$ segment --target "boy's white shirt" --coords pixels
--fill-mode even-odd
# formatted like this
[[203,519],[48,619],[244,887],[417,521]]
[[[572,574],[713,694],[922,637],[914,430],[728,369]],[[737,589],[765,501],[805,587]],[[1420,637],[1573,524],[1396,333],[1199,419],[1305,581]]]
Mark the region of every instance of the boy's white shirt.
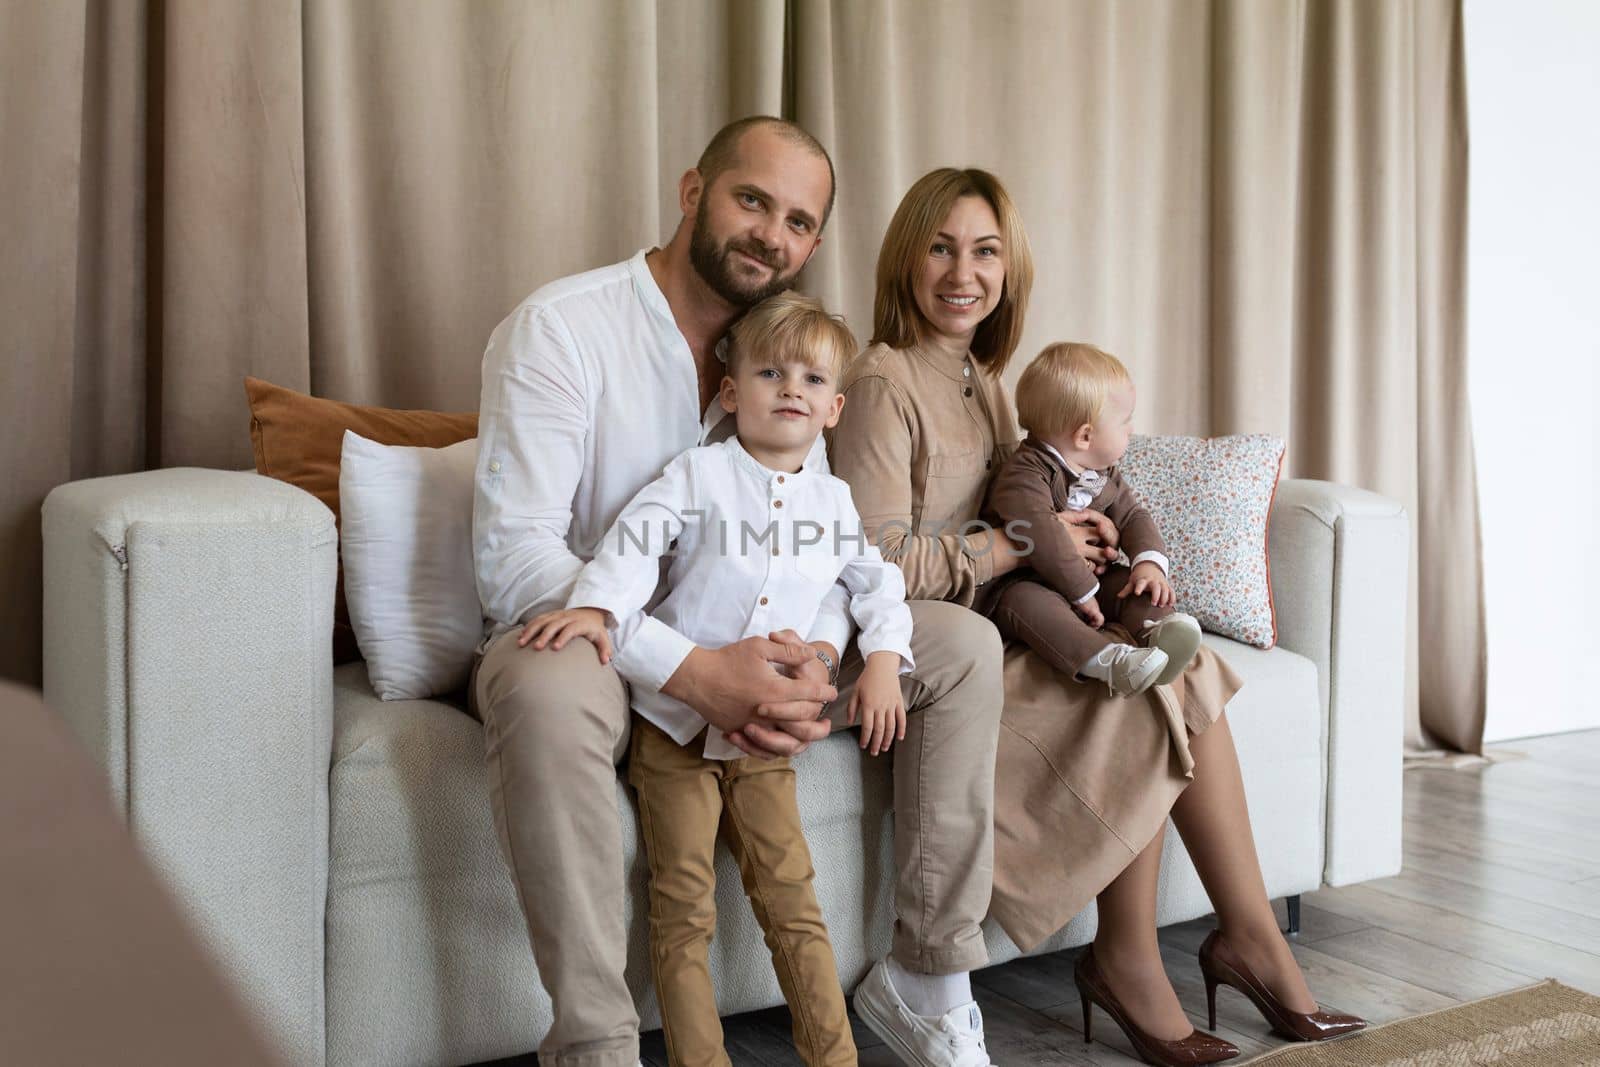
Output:
[[[825,444],[819,437],[798,474],[775,471],[760,464],[734,436],[719,443],[690,449],[672,461],[659,478],[638,492],[597,547],[595,558],[583,568],[566,606],[597,608],[609,613],[616,668],[627,678],[642,633],[652,619],[700,646],[717,647],[786,628],[808,634],[821,606],[842,587],[848,595],[849,613],[859,627],[858,648],[863,658],[882,650],[900,655],[903,673],[912,669],[912,621],[900,568],[884,561],[877,547],[867,542],[847,484],[827,472]],[[682,745],[689,742],[708,725],[692,708],[650,687],[633,687],[632,707]],[[712,730],[703,749],[707,759],[732,759],[746,755]],[[651,607],[668,543],[678,542],[668,567],[665,597]]]

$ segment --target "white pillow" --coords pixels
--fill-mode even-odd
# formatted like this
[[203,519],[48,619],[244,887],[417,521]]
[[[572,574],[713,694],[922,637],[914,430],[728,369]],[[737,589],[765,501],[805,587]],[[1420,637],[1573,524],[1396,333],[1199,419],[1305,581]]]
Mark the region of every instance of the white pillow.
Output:
[[419,699],[451,692],[464,687],[483,626],[472,561],[471,532],[476,441],[468,439],[441,449],[378,444],[346,429],[343,439],[340,475],[341,549],[350,619],[375,692],[382,700]]

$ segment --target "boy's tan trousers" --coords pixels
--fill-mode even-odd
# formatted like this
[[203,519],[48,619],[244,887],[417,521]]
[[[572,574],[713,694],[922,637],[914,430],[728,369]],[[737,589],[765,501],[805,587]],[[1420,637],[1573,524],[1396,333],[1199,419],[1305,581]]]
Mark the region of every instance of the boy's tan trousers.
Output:
[[675,1067],[730,1067],[709,970],[709,947],[716,928],[714,852],[719,830],[739,866],[745,892],[763,930],[778,981],[791,1011],[794,1041],[801,1058],[812,1067],[858,1063],[832,949],[812,885],[814,873],[798,810],[794,772],[787,759],[712,760],[701,757],[705,733],[683,747],[648,720],[633,716],[628,776],[637,793],[642,836],[650,874],[649,909],[651,959],[670,1063]]

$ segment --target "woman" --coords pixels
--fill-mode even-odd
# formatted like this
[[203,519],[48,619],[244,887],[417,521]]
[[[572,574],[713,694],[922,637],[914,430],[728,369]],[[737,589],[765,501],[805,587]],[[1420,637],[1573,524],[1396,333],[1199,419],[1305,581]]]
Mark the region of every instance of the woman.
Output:
[[[995,888],[991,913],[1025,951],[1056,931],[1093,897],[1098,901],[1099,930],[1074,973],[1087,1018],[1090,1001],[1109,1012],[1147,1063],[1208,1063],[1238,1055],[1235,1046],[1192,1028],[1163,970],[1156,935],[1157,878],[1166,817],[1171,815],[1219,917],[1219,927],[1201,951],[1208,985],[1230,984],[1247,992],[1279,1034],[1305,1041],[1357,1029],[1362,1020],[1320,1012],[1276,923],[1264,886],[1250,828],[1238,761],[1223,708],[1240,683],[1224,662],[1205,649],[1172,687],[1170,707],[1187,728],[1192,781],[1172,756],[1163,697],[1153,693],[1122,699],[1053,671],[1028,649],[1014,645],[1005,658],[1006,707],[997,766]],[[1024,227],[1002,185],[986,171],[946,169],[925,175],[906,193],[885,236],[877,267],[873,343],[851,366],[845,381],[846,401],[830,452],[835,473],[849,481],[872,538],[904,571],[908,598],[947,599],[982,611],[991,582],[1026,563],[1016,543],[976,521],[989,478],[1017,443],[1017,431],[1000,377],[1020,338],[1033,274]],[[1074,526],[1074,536],[1087,558],[1114,557],[1115,529]]]

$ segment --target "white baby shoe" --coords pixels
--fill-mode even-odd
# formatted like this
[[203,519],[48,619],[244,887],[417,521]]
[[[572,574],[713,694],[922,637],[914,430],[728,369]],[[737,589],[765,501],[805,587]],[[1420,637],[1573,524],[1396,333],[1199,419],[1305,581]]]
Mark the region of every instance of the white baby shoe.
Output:
[[1125,644],[1113,644],[1106,647],[1079,670],[1082,675],[1104,681],[1113,695],[1128,696],[1142,692],[1156,683],[1156,679],[1168,665],[1168,654],[1159,648],[1138,648]]
[[1201,643],[1201,627],[1194,617],[1185,613],[1175,612],[1163,619],[1147,624],[1141,636],[1147,647],[1159,649],[1166,654],[1167,663],[1153,684],[1161,685],[1170,683],[1186,670],[1196,655]]

